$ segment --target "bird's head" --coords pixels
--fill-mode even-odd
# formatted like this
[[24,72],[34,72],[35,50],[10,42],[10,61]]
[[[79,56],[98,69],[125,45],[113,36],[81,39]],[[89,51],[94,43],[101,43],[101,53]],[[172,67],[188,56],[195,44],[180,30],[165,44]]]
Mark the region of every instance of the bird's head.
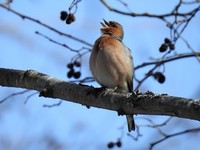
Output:
[[123,27],[118,23],[114,21],[107,21],[103,19],[104,22],[101,22],[101,23],[103,27],[100,29],[103,34],[108,34],[112,36],[114,36],[120,39],[121,41],[123,38],[124,33],[123,31]]

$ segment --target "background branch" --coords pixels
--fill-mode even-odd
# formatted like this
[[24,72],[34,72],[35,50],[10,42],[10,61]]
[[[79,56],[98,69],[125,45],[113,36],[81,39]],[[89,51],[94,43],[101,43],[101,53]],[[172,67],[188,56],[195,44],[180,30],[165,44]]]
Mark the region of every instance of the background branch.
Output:
[[177,132],[173,134],[169,134],[164,136],[165,137],[157,141],[150,144],[149,150],[152,150],[153,148],[153,147],[162,142],[173,137],[188,133],[190,133],[199,132],[200,130],[200,128],[192,128],[194,129],[189,129],[179,132]]
[[191,53],[186,53],[180,54],[173,56],[166,57],[165,59],[161,60],[160,60],[149,62],[142,63],[142,64],[135,67],[134,69],[136,70],[138,69],[146,66],[158,64],[161,65],[165,63],[170,62],[175,60],[184,59],[182,58],[196,57],[200,57],[200,52],[195,52]]
[[38,20],[28,16],[20,13],[10,8],[5,6],[6,5],[0,4],[0,8],[1,7],[8,10],[9,11],[22,18],[22,19],[26,19],[36,23],[52,31],[68,38],[70,38],[74,40],[83,44],[91,47],[92,45],[89,43],[83,40],[76,37],[62,32],[42,22]]

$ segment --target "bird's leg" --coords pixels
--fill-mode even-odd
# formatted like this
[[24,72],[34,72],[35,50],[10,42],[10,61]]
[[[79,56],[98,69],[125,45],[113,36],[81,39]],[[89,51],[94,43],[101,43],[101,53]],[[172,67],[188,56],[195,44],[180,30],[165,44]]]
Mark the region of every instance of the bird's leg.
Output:
[[101,94],[100,92],[100,95],[103,96],[107,94],[112,93],[116,91],[117,87],[113,88],[105,88],[104,86],[104,89]]

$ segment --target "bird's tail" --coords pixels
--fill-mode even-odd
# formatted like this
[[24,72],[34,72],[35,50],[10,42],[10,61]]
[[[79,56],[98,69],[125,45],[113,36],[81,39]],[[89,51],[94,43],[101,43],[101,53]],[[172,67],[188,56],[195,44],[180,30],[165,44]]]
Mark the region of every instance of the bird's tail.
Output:
[[127,120],[128,130],[130,132],[135,130],[135,124],[134,120],[133,115],[126,115]]

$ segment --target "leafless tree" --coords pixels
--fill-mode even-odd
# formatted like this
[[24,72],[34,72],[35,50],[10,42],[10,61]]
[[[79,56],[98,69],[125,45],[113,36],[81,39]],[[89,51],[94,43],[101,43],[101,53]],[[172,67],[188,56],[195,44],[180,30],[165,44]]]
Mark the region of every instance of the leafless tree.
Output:
[[[92,46],[87,40],[76,37],[58,30],[41,21],[21,13],[10,7],[11,1],[0,4],[1,9],[5,9],[18,16],[24,20],[28,20],[46,28],[53,32],[82,44],[82,46],[78,49],[71,47],[56,40],[38,31],[34,32],[38,35],[52,42],[65,48],[75,55],[67,65],[69,69],[67,73],[68,78],[74,77],[76,80],[69,82],[65,82],[42,73],[32,70],[15,70],[11,68],[0,68],[0,85],[8,87],[19,87],[27,90],[17,93],[13,93],[0,101],[2,103],[11,97],[20,94],[33,90],[38,91],[30,95],[27,100],[34,94],[45,97],[58,98],[65,101],[69,101],[87,106],[87,108],[96,107],[116,111],[119,115],[130,114],[161,115],[172,116],[200,121],[200,101],[198,100],[176,97],[165,94],[156,94],[150,91],[144,92],[139,92],[141,85],[148,79],[152,77],[159,83],[164,83],[166,77],[164,73],[167,62],[178,61],[181,59],[193,58],[200,62],[200,52],[194,49],[193,47],[183,35],[184,31],[188,28],[190,23],[197,15],[200,9],[200,1],[198,0],[189,1],[179,0],[175,6],[170,11],[163,14],[156,14],[149,12],[140,13],[136,12],[130,8],[130,4],[121,0],[115,0],[123,7],[119,8],[115,8],[108,0],[100,0],[101,4],[105,6],[110,11],[123,16],[127,16],[135,18],[145,17],[151,19],[157,19],[165,24],[169,31],[170,37],[166,37],[160,45],[159,51],[163,54],[161,58],[158,58],[151,61],[142,62],[140,65],[135,66],[135,78],[136,85],[134,93],[116,93],[108,90],[104,90],[84,85],[84,83],[95,82],[92,77],[81,78],[81,71],[75,72],[73,67],[80,67],[83,65],[81,59],[90,53]],[[154,146],[170,138],[188,133],[198,132],[200,131],[200,127],[190,129],[170,134],[165,133],[161,128],[171,121],[172,117],[170,117],[161,124],[155,123],[150,119],[144,118],[149,125],[137,125],[136,127],[137,136],[133,136],[130,134],[126,134],[134,140],[139,140],[141,135],[140,128],[145,127],[154,128],[164,137],[150,144],[149,149],[153,149]],[[82,0],[73,0],[67,11],[61,13],[65,15],[60,17],[68,24],[73,24],[78,10],[78,5]],[[188,47],[188,53],[176,53],[176,43],[180,40]],[[142,78],[137,76],[137,71],[146,67],[147,66],[151,67]],[[115,142],[109,142],[107,147],[111,148],[115,146],[121,147],[121,137]],[[185,6],[190,6],[190,10],[183,12],[181,8]],[[45,104],[45,107],[60,106],[61,100],[59,103],[51,106]],[[163,71],[160,71],[160,67],[164,67]],[[120,8],[126,8],[124,10]]]

